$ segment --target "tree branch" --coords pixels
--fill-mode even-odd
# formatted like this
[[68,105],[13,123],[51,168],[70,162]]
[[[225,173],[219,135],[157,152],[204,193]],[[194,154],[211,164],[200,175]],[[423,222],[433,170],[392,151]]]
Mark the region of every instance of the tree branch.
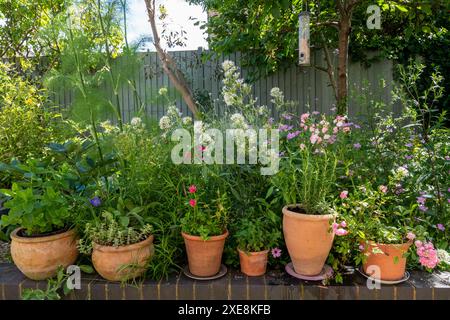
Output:
[[183,74],[181,70],[177,66],[176,62],[172,58],[169,53],[164,50],[161,46],[160,39],[157,28],[155,16],[156,12],[155,0],[145,0],[147,12],[153,35],[153,43],[156,49],[159,58],[162,64],[163,70],[168,76],[170,80],[181,94],[183,99],[192,113],[195,118],[199,117],[198,116],[199,112],[191,91]]

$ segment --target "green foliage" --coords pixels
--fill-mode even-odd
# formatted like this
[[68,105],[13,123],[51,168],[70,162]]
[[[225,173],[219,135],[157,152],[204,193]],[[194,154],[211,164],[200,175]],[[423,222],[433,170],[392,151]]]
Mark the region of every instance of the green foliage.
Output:
[[235,228],[235,232],[233,235],[237,240],[238,248],[246,252],[258,252],[272,248],[277,245],[281,238],[281,232],[278,224],[267,217],[262,216],[260,217],[253,217],[243,218],[237,221],[237,225]]
[[[186,203],[186,212],[184,216],[181,220],[182,231],[190,235],[199,236],[206,241],[211,236],[217,236],[222,234],[225,232],[228,222],[228,201],[226,193],[221,194],[218,189],[216,193],[216,198],[210,197],[204,199],[205,191],[201,190],[197,190],[196,192],[186,196]],[[185,193],[189,191],[186,190]]]
[[102,214],[103,220],[96,223],[95,224],[87,223],[84,232],[85,236],[88,241],[80,241],[79,247],[81,252],[88,254],[91,252],[93,242],[94,243],[106,246],[112,246],[116,247],[134,244],[142,241],[148,238],[152,232],[152,228],[150,224],[138,225],[134,225],[130,223],[130,217],[137,217],[140,221],[139,213],[143,208],[135,208],[129,212],[124,213],[117,210],[113,212],[105,211]]
[[12,225],[17,225],[23,227],[25,232],[28,236],[43,234],[49,232],[60,230],[67,226],[70,221],[69,203],[64,195],[50,187],[43,190],[37,190],[32,188],[22,189],[14,182],[11,190],[1,190],[4,194],[12,199],[5,203],[4,207],[10,209],[8,215],[3,215],[0,221],[0,226],[5,227]]
[[45,155],[45,145],[52,141],[64,139],[67,129],[61,118],[60,114],[47,111],[44,107],[45,99],[44,92],[28,81],[24,79],[11,69],[9,65],[0,62],[0,162],[9,162],[13,157],[23,161],[29,157],[41,157]]

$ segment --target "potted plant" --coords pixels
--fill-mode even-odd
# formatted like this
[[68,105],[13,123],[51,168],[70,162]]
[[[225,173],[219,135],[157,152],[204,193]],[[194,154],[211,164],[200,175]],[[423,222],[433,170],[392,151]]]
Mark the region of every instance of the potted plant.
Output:
[[189,271],[194,275],[201,277],[208,277],[216,275],[220,270],[222,257],[225,241],[228,236],[227,223],[227,199],[225,193],[216,192],[216,197],[206,202],[200,201],[201,197],[206,195],[206,191],[198,190],[196,185],[190,185],[188,188],[188,201],[187,205],[189,208],[181,221],[182,231],[182,236],[184,239],[188,259]]
[[11,198],[3,206],[9,209],[8,214],[1,216],[0,227],[13,226],[20,226],[11,232],[11,254],[14,262],[21,272],[31,279],[36,280],[42,280],[55,276],[59,266],[66,267],[76,262],[78,254],[76,242],[77,236],[75,231],[70,224],[71,216],[69,200],[65,195],[49,186],[41,189],[29,187],[23,188],[14,182],[10,190],[2,190],[1,192]]
[[[125,281],[139,277],[145,272],[154,252],[152,229],[151,225],[144,222],[140,214],[145,208],[141,207],[133,207],[119,198],[117,208],[108,208],[101,213],[102,218],[86,224],[84,232],[84,239],[81,240],[79,246],[82,253],[88,254],[92,252],[92,262],[95,269],[103,278],[112,281]],[[100,206],[101,201],[97,196],[90,201],[96,207]]]
[[286,158],[281,161],[280,171],[273,177],[272,182],[281,193],[283,199],[287,205],[282,209],[283,215],[283,232],[286,244],[295,272],[301,275],[312,276],[320,274],[332,246],[335,233],[331,226],[335,220],[336,214],[332,208],[333,196],[333,190],[336,180],[336,171],[338,160],[336,154],[341,136],[349,132],[349,127],[344,117],[338,116],[332,121],[323,116],[313,115],[306,113],[301,115],[299,127],[294,129],[294,125],[280,124],[280,131],[285,133],[286,140],[284,142]]
[[238,249],[240,261],[241,272],[249,276],[260,276],[265,274],[268,260],[268,256],[269,250],[275,246],[281,237],[281,232],[277,226],[271,220],[263,216],[252,218],[247,217],[237,220],[236,225],[237,230],[234,236],[238,245]]
[[354,255],[356,264],[362,264],[362,270],[367,275],[387,281],[396,281],[404,278],[407,261],[408,251],[412,244],[417,232],[411,226],[414,220],[411,213],[415,210],[400,204],[401,199],[390,191],[390,187],[383,185],[374,188],[371,184],[367,183],[342,198],[341,208],[351,231],[349,237],[358,248],[359,254]]

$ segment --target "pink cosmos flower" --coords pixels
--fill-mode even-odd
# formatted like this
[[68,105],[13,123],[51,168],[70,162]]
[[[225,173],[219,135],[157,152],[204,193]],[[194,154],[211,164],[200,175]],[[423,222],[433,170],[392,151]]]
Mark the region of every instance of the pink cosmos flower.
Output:
[[193,194],[194,193],[197,191],[197,187],[194,185],[190,185],[188,191],[189,189],[189,193]]
[[281,255],[282,250],[277,247],[278,248],[273,248],[271,251],[272,256],[275,258],[279,258]]
[[412,232],[408,232],[406,236],[407,239],[411,241],[415,239],[416,235],[413,233]]
[[440,223],[436,225],[437,229],[439,229],[441,231],[445,231],[445,227],[441,224]]
[[189,200],[189,204],[191,207],[195,207],[197,203],[196,199],[191,199]]
[[380,191],[384,193],[387,193],[388,189],[387,186],[381,185],[380,184],[379,189]]
[[348,191],[346,190],[342,191],[340,194],[340,198],[343,199],[347,198],[348,196]]

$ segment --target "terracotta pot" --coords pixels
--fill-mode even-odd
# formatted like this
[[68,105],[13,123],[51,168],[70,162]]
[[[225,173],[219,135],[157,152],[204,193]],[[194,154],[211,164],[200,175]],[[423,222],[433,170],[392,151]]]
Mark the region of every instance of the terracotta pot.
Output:
[[23,228],[18,228],[11,233],[11,253],[13,261],[22,273],[29,278],[35,280],[44,280],[52,277],[56,275],[58,267],[62,266],[65,268],[70,265],[74,264],[78,256],[77,241],[76,233],[73,229],[68,231],[47,236],[37,237],[23,237],[19,235],[19,231]]
[[[366,261],[363,265],[363,269],[366,274],[375,278],[378,278],[378,274],[368,269],[371,266],[379,266],[379,276],[380,280],[393,281],[399,280],[404,277],[406,265],[406,259],[404,256],[413,242],[409,242],[401,244],[376,244],[373,242],[369,242],[364,251],[368,256]],[[384,253],[374,253],[372,248],[377,248]]]
[[224,234],[217,236],[211,236],[208,240],[204,240],[199,236],[193,236],[182,232],[186,248],[189,267],[189,271],[194,275],[202,277],[207,277],[215,275],[220,271],[222,257],[225,241],[229,233],[227,230]]
[[300,205],[288,205],[283,208],[283,231],[286,244],[295,272],[302,275],[309,276],[314,276],[320,274],[333,243],[334,237],[334,233],[331,229],[331,223],[334,222],[335,215],[331,214],[323,215],[312,215],[293,212],[288,208],[301,207]]
[[249,276],[260,276],[265,274],[267,265],[268,258],[268,254],[269,250],[266,250],[258,252],[246,252],[238,249],[240,260],[241,272]]
[[154,237],[151,234],[148,238],[138,243],[118,247],[101,245],[94,243],[93,245],[92,260],[94,267],[99,274],[104,278],[111,281],[124,281],[138,277],[142,275],[146,271],[146,267],[149,260],[153,255],[154,251],[153,242]]

